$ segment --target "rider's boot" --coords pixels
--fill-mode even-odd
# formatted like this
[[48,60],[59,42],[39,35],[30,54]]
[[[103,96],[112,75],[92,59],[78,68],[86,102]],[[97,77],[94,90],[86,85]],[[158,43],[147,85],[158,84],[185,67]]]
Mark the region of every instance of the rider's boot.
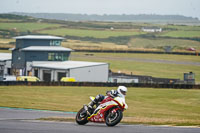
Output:
[[93,109],[93,108],[96,103],[94,99],[93,101],[91,101],[88,105],[89,108],[92,109]]
[[96,103],[94,100],[92,101],[88,104],[88,113],[91,114],[93,113],[95,109],[93,108]]
[[91,101],[88,105],[89,108],[92,109],[93,109],[94,105],[96,105],[105,98],[104,97],[104,96],[100,94],[96,96],[94,100]]

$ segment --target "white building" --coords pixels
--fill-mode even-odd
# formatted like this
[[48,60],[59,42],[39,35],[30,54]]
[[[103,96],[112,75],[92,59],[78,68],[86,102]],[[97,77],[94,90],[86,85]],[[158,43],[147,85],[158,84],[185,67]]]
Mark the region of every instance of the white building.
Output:
[[154,27],[143,27],[141,30],[144,32],[162,32],[162,28]]
[[32,75],[39,77],[42,81],[61,81],[59,80],[63,77],[73,77],[79,82],[106,82],[108,81],[109,65],[106,63],[93,62],[73,61],[54,62],[48,61],[35,61],[31,62],[28,62],[27,65],[27,69],[30,71],[32,71]]
[[0,81],[2,81],[4,76],[12,74],[11,73],[11,64],[12,54],[8,53],[0,53]]

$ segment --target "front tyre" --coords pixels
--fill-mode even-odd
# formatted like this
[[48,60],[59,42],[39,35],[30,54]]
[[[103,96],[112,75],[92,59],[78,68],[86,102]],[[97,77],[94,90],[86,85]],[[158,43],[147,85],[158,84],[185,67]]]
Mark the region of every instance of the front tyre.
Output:
[[121,110],[117,110],[117,111],[113,113],[112,110],[111,110],[106,117],[106,125],[109,126],[114,126],[118,124],[121,120],[123,118],[123,114]]
[[76,121],[79,125],[83,125],[89,122],[88,121],[87,119],[88,117],[87,110],[86,112],[84,108],[81,108],[79,112],[77,113],[76,117]]

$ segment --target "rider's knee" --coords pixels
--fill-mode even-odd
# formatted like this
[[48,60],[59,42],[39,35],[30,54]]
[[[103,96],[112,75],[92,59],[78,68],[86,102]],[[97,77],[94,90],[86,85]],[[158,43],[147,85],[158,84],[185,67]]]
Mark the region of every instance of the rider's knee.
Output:
[[101,102],[105,97],[106,96],[100,94],[98,95],[97,95],[95,99],[98,100],[95,102]]

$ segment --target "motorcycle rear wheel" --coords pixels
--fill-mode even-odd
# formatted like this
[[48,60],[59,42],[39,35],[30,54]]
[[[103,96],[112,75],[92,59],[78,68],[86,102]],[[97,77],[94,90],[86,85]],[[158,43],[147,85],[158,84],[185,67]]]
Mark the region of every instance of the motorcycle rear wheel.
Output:
[[123,118],[123,114],[121,110],[117,110],[114,114],[110,112],[113,112],[111,111],[113,110],[109,111],[108,115],[106,117],[106,125],[109,126],[114,126],[118,124],[121,120]]
[[80,125],[85,125],[87,123],[88,123],[87,117],[88,119],[88,114],[86,113],[85,115],[81,116],[81,113],[86,110],[83,108],[82,107],[78,113],[77,112],[76,118],[76,122]]

